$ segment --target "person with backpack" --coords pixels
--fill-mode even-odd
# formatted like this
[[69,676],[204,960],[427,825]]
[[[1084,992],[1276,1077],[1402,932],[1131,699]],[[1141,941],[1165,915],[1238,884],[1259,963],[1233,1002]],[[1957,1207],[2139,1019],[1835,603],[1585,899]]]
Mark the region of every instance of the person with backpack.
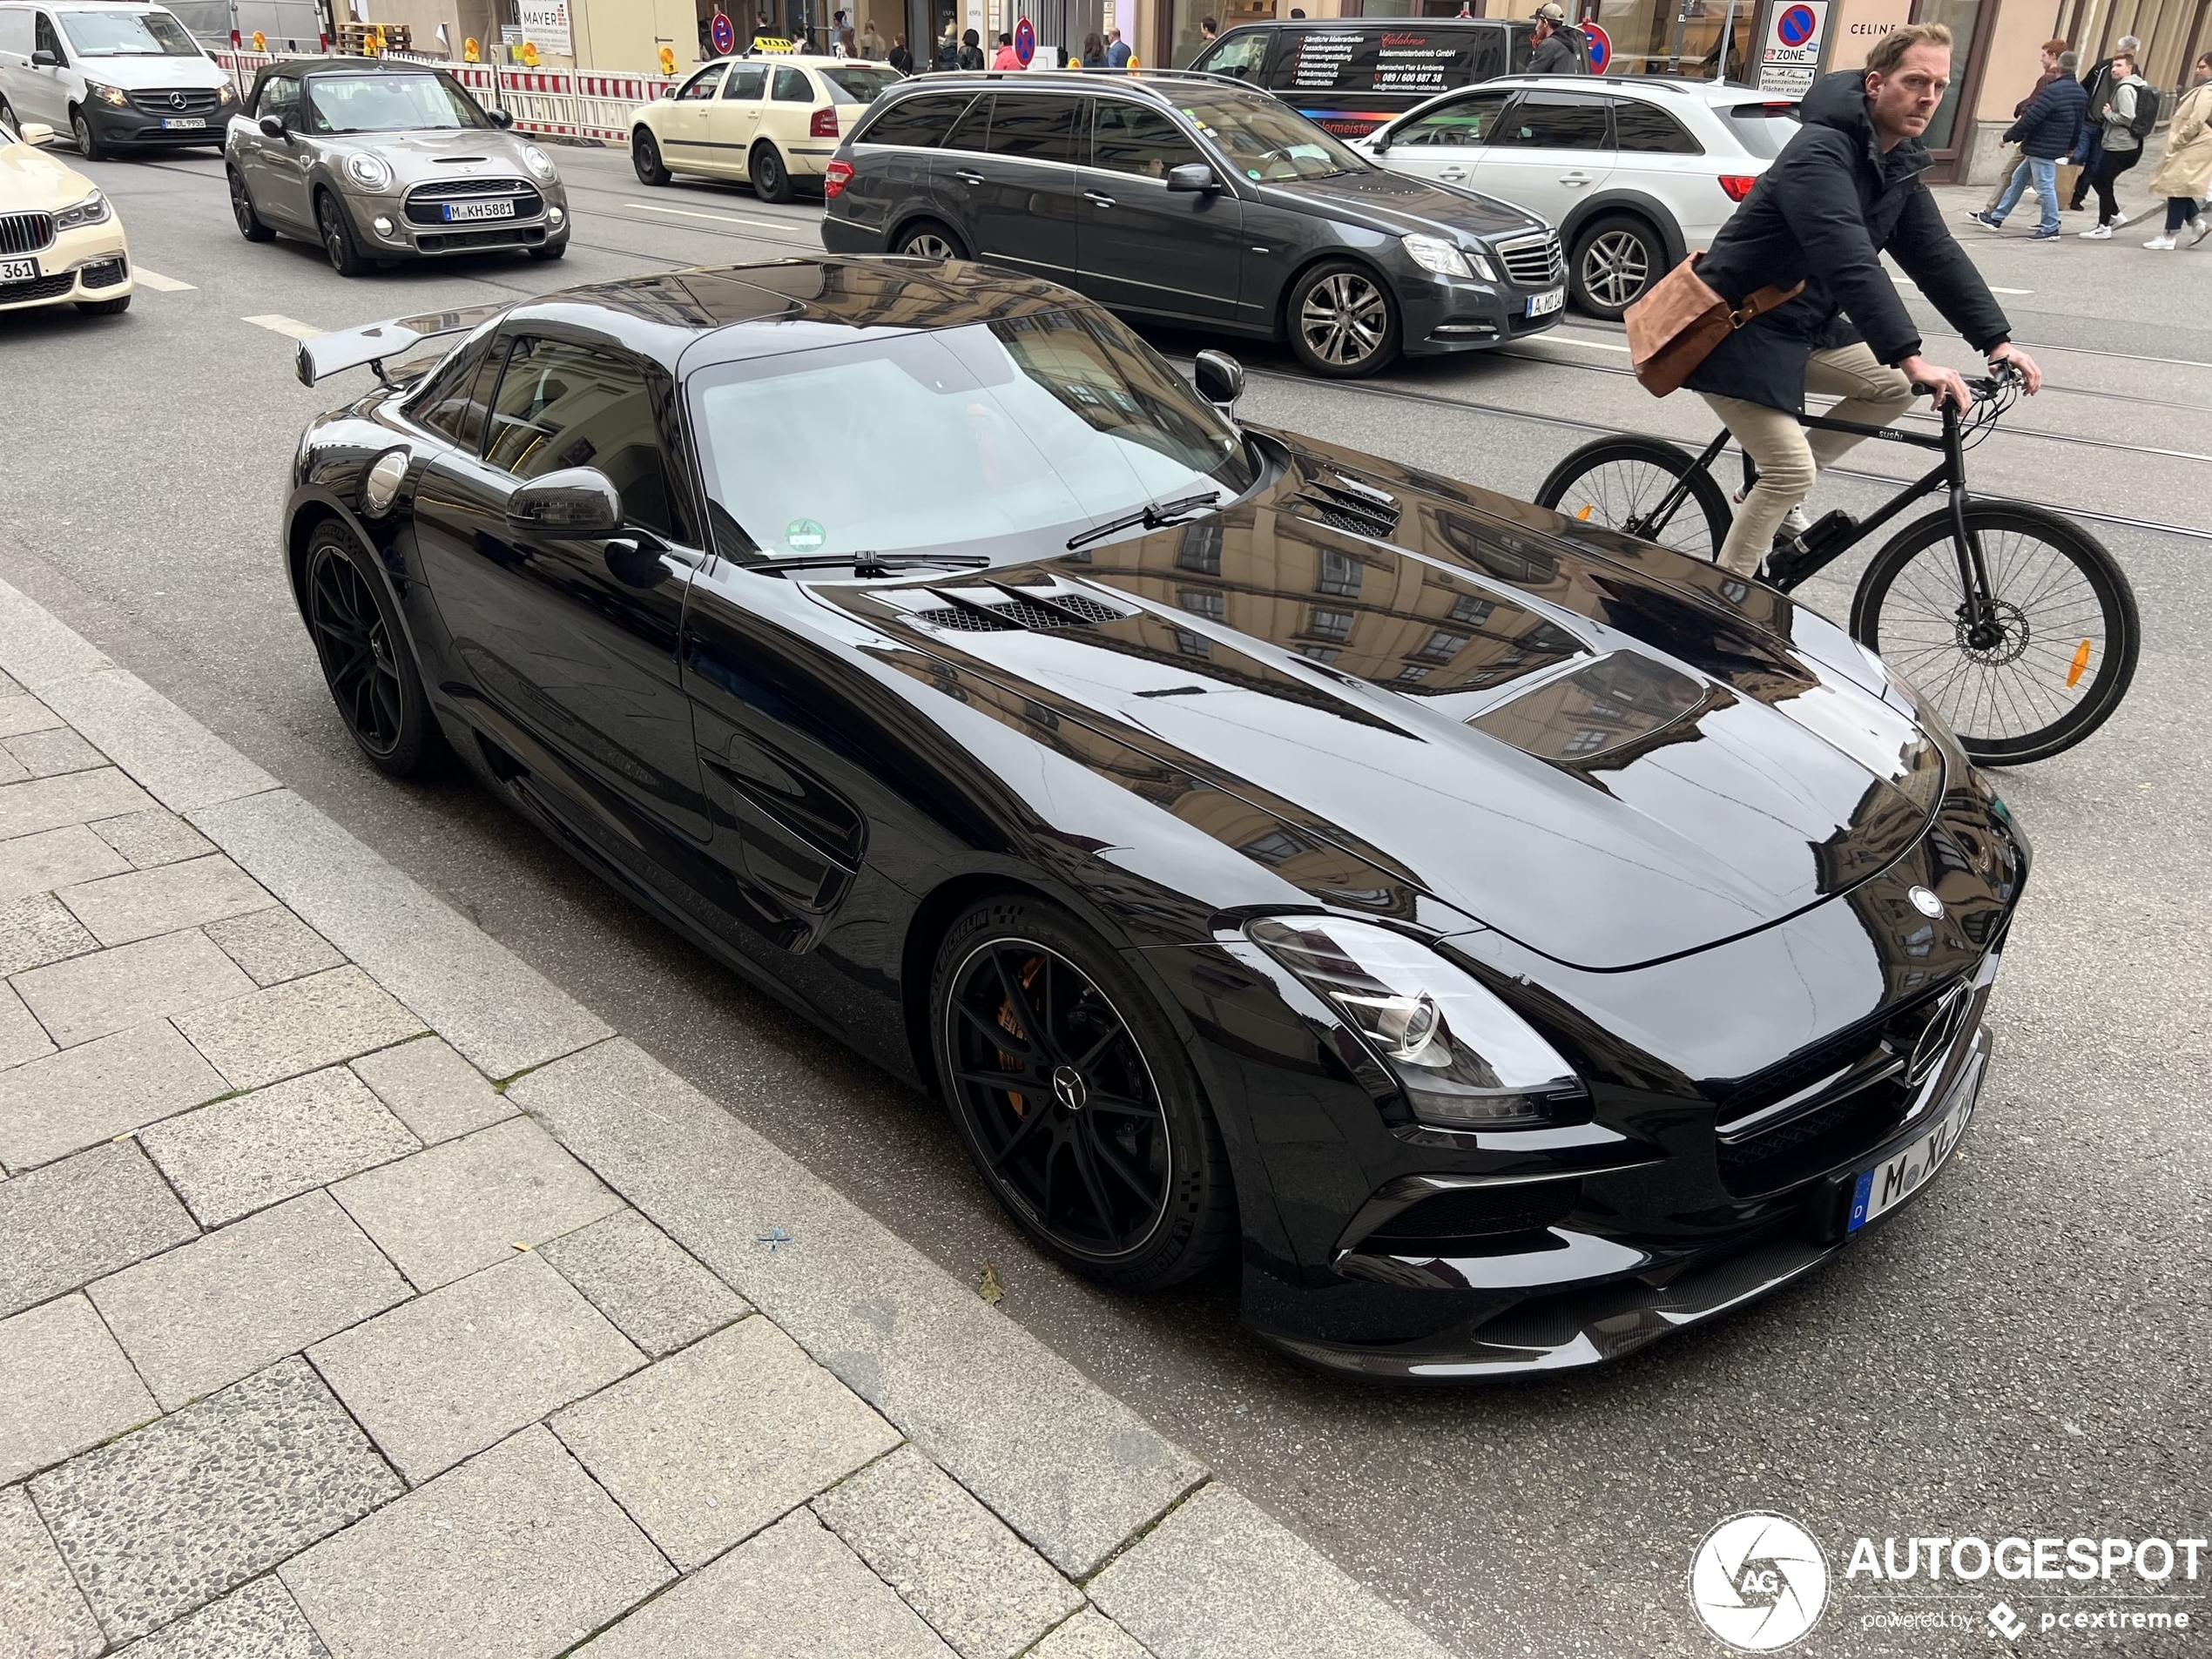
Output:
[[[2030,239],[2052,240],[2059,238],[2060,223],[2056,172],[2059,161],[2071,151],[2086,105],[2087,93],[2072,77],[2054,72],[2052,77],[2020,110],[2014,124],[2003,136],[2003,142],[2020,144],[2022,158],[2000,199],[1991,207],[1968,215],[1975,223],[1992,230],[1999,229],[2032,181],[2041,209],[2040,223]],[[2045,57],[2054,60],[2057,55],[2046,47]]]
[[2099,199],[2099,223],[2079,233],[2084,239],[2109,239],[2121,216],[2114,188],[2117,178],[2141,160],[2144,144],[2155,125],[2160,107],[2157,91],[2138,73],[2133,57],[2121,53],[2113,59],[2111,94],[2102,127],[2102,152],[2090,177]]
[[2199,202],[2212,187],[2212,51],[2206,51],[2195,61],[2194,84],[2178,105],[2168,132],[2166,156],[2151,182],[2152,194],[2168,199],[2165,231],[2145,244],[2151,250],[2171,250],[2176,246],[2177,234],[2185,224],[2194,226],[2190,246],[2200,245],[2212,231],[2212,219],[2200,213]]
[[2140,48],[2139,38],[2131,35],[2122,37],[2116,44],[2114,56],[2095,63],[2083,80],[2087,108],[2071,160],[2080,168],[2072,190],[2068,211],[2081,212],[2091,185],[2092,174],[2102,154],[2102,123],[2114,85],[2113,65],[2117,57],[2124,56],[2132,59]]
[[1587,38],[1581,30],[1567,24],[1565,12],[1556,0],[1547,0],[1535,10],[1533,38],[1535,43],[1525,72],[1533,75],[1552,74],[1570,75],[1588,73],[1588,52]]

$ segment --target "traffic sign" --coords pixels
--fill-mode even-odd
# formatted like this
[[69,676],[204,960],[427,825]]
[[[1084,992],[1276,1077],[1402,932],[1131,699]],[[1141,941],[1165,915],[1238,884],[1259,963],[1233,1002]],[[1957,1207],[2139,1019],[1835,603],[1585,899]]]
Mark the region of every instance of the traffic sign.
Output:
[[1015,53],[1019,63],[1026,69],[1034,59],[1036,50],[1035,28],[1030,17],[1023,17],[1017,21],[1014,32],[1013,43]]
[[728,55],[735,50],[735,27],[725,13],[718,10],[710,21],[710,40],[717,55]]
[[1777,25],[1777,37],[1784,46],[1801,50],[1817,31],[1817,19],[1809,6],[1801,3],[1793,5],[1785,10]]
[[1600,75],[1605,73],[1609,64],[1612,50],[1608,34],[1595,20],[1577,25],[1588,40],[1591,73]]
[[1825,57],[1831,0],[1793,0],[1771,8],[1760,52],[1757,86],[1764,91],[1800,98],[1810,91]]

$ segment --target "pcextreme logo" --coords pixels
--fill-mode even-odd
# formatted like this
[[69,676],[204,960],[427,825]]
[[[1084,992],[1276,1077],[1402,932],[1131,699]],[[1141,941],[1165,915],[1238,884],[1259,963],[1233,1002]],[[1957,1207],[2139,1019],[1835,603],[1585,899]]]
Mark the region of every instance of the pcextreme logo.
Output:
[[1796,1643],[1816,1626],[1828,1602],[1829,1570],[1824,1554],[1813,1537],[1796,1521],[1777,1514],[1755,1511],[1730,1516],[1708,1533],[1693,1556],[1689,1581],[1690,1602],[1709,1631],[1730,1646],[1749,1652],[1772,1652]]

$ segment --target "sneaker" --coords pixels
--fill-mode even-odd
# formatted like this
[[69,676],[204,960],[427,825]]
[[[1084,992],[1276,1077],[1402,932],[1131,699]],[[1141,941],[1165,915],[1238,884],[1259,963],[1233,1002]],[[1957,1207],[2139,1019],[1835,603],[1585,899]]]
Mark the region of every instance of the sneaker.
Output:
[[2151,239],[2143,245],[2147,249],[2156,250],[2173,250],[2176,246],[2176,238],[2170,234],[2161,234]]
[[2113,234],[2113,227],[2108,224],[2101,223],[2079,233],[2081,239],[2109,239]]
[[1784,516],[1777,529],[1776,539],[1779,542],[1796,543],[1811,529],[1811,522],[1801,506],[1791,508]]
[[2191,248],[2201,245],[2212,232],[2212,215],[2201,215],[2189,245]]
[[1986,229],[1995,231],[2002,229],[2003,220],[1994,216],[1987,210],[1969,212],[1966,216],[1971,221]]
[[2056,226],[2047,228],[2040,228],[2031,233],[2027,239],[2033,241],[2047,241],[2060,239],[2061,232]]

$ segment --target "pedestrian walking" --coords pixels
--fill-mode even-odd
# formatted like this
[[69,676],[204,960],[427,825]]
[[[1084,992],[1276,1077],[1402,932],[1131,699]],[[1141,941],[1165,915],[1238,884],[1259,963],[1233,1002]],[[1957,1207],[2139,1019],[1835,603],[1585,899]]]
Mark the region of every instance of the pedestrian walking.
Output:
[[2195,247],[2212,233],[2212,217],[2200,212],[2200,201],[2212,187],[2212,50],[2195,60],[2192,88],[2182,98],[2168,130],[2167,152],[2150,186],[2153,196],[2166,197],[2167,216],[2164,232],[2144,245],[2153,250],[2170,250],[2177,246],[2177,236],[2185,225],[2194,226],[2188,246]]
[[1107,44],[1103,37],[1095,30],[1085,37],[1080,61],[1082,67],[1087,70],[1108,68],[1109,64]]
[[2114,56],[2094,63],[2083,83],[2087,101],[2082,128],[2072,159],[2080,169],[2074,182],[2068,204],[2069,211],[2081,211],[2091,185],[2091,174],[2102,153],[2102,122],[2114,87],[2113,66],[2116,58],[2124,55],[2131,59],[2140,49],[2139,38],[2124,35],[2115,44]]
[[1864,68],[1823,77],[1800,105],[1801,125],[1695,266],[1679,266],[1629,314],[1632,342],[1645,327],[1682,334],[1705,321],[1714,295],[1737,322],[1680,380],[1715,409],[1758,469],[1717,558],[1737,575],[1756,573],[1781,529],[1794,537],[1805,527],[1800,508],[1818,473],[1858,441],[1848,433],[1807,432],[1798,421],[1808,391],[1840,396],[1833,419],[1885,427],[1912,404],[1917,383],[1964,410],[1973,399],[1961,375],[1924,358],[1920,332],[1883,265],[1891,254],[1950,325],[1992,361],[2014,364],[2032,392],[2041,385],[2040,370],[2010,340],[2009,322],[1973,264],[1952,237],[1922,177],[1932,160],[1921,137],[1940,105],[1951,74],[1952,35],[1941,24],[1901,25],[1875,44]]
[[[2039,95],[2063,72],[2062,58],[2069,53],[2067,43],[2060,37],[2047,41],[2040,51],[2041,73],[2026,98],[2017,103],[2013,114],[2017,123]],[[2026,158],[2024,150],[2015,143],[2011,152],[2004,158],[1995,185],[1983,206],[1993,211],[2008,189],[2020,162]],[[2067,134],[2067,152],[2071,152],[2076,133]]]
[[904,32],[897,32],[887,57],[888,64],[901,76],[914,73],[914,58]]
[[2060,219],[2056,177],[2058,163],[2073,147],[2087,99],[2086,91],[2071,77],[2056,71],[2057,57],[2047,48],[2045,57],[2053,61],[2054,71],[2033,98],[2022,106],[2013,126],[2003,135],[2005,142],[2018,144],[2021,158],[1999,199],[1990,207],[1968,216],[1992,231],[2000,228],[2032,182],[2041,208],[2040,221],[2030,239],[2052,240],[2059,237]]
[[2143,145],[2155,124],[2158,109],[2157,91],[2137,72],[2133,56],[2120,53],[2113,59],[2110,92],[2102,125],[2101,152],[2089,179],[2099,201],[2099,223],[2080,233],[2084,239],[2109,239],[2121,216],[2114,187],[2118,178],[2141,160]]
[[995,71],[1019,71],[1023,66],[1014,48],[1012,35],[1002,32],[997,36],[996,51],[990,67]]
[[1534,44],[1526,72],[1531,74],[1584,74],[1588,72],[1588,50],[1586,37],[1580,30],[1567,24],[1565,12],[1556,0],[1546,0],[1534,10]]
[[1133,50],[1123,37],[1118,27],[1109,29],[1107,35],[1106,62],[1107,67],[1116,70],[1128,69]]
[[958,55],[958,68],[964,71],[980,71],[985,67],[986,60],[981,49],[980,32],[971,27],[963,32]]

